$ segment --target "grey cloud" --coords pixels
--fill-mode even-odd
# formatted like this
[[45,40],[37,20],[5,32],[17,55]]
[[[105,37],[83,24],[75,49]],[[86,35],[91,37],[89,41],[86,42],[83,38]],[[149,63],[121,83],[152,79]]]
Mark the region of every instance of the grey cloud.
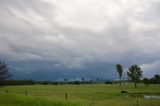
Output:
[[[84,19],[79,18],[73,14],[74,12],[71,7],[65,14],[64,8],[58,7],[65,1],[57,1],[57,5],[54,1],[46,2],[42,0],[20,0],[22,1],[16,0],[11,1],[7,0],[1,0],[0,21],[0,56],[6,58],[10,61],[16,61],[18,66],[20,61],[41,61],[42,63],[36,62],[40,64],[43,64],[43,68],[47,70],[53,65],[58,63],[64,70],[72,70],[72,69],[81,71],[86,69],[89,70],[93,70],[93,67],[89,67],[89,66],[94,64],[97,67],[94,67],[97,70],[102,69],[98,66],[100,63],[107,64],[112,64],[112,68],[110,66],[104,67],[109,69],[114,70],[113,64],[120,63],[126,66],[133,64],[139,64],[139,65],[151,63],[156,61],[160,61],[159,53],[160,51],[160,42],[159,44],[160,36],[160,13],[159,15],[160,2],[156,0],[147,0],[149,1],[141,0],[140,2],[134,1],[129,4],[121,1],[114,6],[118,8],[113,11],[104,9],[104,13],[100,13],[96,10],[95,14],[88,13],[87,15],[81,11],[81,6],[77,9],[73,9],[73,10],[77,10],[77,14]],[[41,69],[34,69],[41,66],[38,65],[34,66],[29,66],[32,73]],[[48,66],[48,65],[43,63],[47,61],[51,61],[49,64],[54,61],[52,65]],[[28,71],[24,67],[18,68],[13,70],[20,70]],[[85,12],[92,10],[85,6],[84,9],[89,9]],[[111,4],[115,4],[115,1],[110,1]],[[110,14],[115,12],[120,12],[117,14]],[[59,15],[63,15],[58,19],[57,19]],[[95,4],[98,0],[94,0]],[[90,19],[90,22],[85,21]],[[111,7],[108,5],[107,9]],[[96,73],[99,71],[92,71]],[[71,4],[67,4],[67,5],[72,6]],[[98,20],[102,18],[104,20]],[[106,1],[101,2],[107,3]],[[89,23],[94,21],[94,23]],[[91,15],[96,17],[89,16]],[[104,21],[104,23],[100,21]],[[80,22],[76,21],[79,20]]]
[[144,72],[144,77],[152,77],[156,74],[160,74],[159,67],[160,69],[160,61],[155,61],[151,63],[142,64],[141,67]]

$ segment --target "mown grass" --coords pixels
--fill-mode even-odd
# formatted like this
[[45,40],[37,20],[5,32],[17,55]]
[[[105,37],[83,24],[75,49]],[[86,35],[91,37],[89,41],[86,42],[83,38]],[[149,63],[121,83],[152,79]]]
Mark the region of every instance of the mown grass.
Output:
[[[123,94],[119,91],[125,90],[123,91],[127,91],[130,93],[141,93],[145,92],[152,93],[160,93],[160,85],[154,85],[146,86],[142,84],[139,84],[137,89],[136,90],[132,84],[125,84],[121,87],[120,87],[116,84],[105,85],[103,84],[94,84],[92,85],[43,85],[23,86],[9,86],[1,87],[0,90],[0,106],[94,106],[137,106],[137,99],[138,101],[138,105],[141,106],[160,106],[160,99],[144,99],[142,96],[146,94],[138,95]],[[66,92],[68,95],[68,99],[66,102],[65,97]],[[27,89],[28,95],[29,96],[25,96],[25,92]],[[6,93],[6,90],[8,90],[8,93]]]

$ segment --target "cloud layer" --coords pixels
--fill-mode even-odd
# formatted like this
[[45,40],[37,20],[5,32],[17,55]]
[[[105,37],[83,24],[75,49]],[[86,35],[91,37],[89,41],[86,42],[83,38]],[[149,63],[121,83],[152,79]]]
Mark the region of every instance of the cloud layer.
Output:
[[[92,72],[95,73],[102,73],[107,72],[105,77],[110,76],[110,71],[115,71],[114,64],[120,63],[126,67],[132,64],[139,64],[144,70],[145,76],[150,76],[155,73],[160,74],[157,70],[160,65],[153,65],[160,61],[160,54],[159,56],[160,48],[160,15],[159,11],[160,7],[160,0],[136,0],[132,1],[124,0],[83,0],[79,1],[71,0],[23,0],[15,0],[11,1],[7,0],[1,0],[0,8],[0,56],[18,64],[10,64],[13,70],[20,70],[23,72],[36,72],[40,70],[45,73],[47,71],[42,71],[36,63],[41,64],[44,70],[51,70],[54,72],[60,69],[67,74],[68,73],[78,73],[77,76],[84,70],[88,73]],[[26,63],[22,64],[21,68],[17,65],[26,61],[31,64],[33,62],[34,64],[27,66],[30,69],[25,69]],[[103,69],[99,67],[101,63],[106,65]],[[155,68],[146,68],[148,65]],[[55,69],[54,67],[60,67]],[[65,70],[71,70],[66,72]],[[60,70],[59,73],[63,73]],[[108,65],[113,66],[112,68]]]

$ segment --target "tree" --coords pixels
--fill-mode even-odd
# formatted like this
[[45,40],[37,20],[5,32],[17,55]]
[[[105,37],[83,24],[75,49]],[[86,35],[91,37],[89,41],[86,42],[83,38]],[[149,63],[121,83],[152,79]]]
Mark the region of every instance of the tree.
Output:
[[131,79],[134,83],[136,89],[137,87],[137,83],[140,79],[142,77],[142,73],[141,68],[137,65],[133,65],[129,67],[127,74],[130,80]]
[[120,81],[119,82],[121,87],[121,79],[123,70],[121,65],[119,64],[117,64],[116,67],[117,71],[119,75],[119,79]]
[[3,62],[0,61],[0,81],[2,81],[7,79],[12,76],[11,75],[11,73],[10,75],[7,65]]
[[154,78],[157,84],[159,84],[160,82],[160,75],[154,75]]

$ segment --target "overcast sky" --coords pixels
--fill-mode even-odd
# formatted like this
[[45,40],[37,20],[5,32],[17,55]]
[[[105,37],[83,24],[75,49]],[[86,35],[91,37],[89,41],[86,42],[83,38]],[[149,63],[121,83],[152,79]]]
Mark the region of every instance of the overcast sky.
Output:
[[145,77],[151,77],[155,74],[160,74],[160,0],[0,0],[0,55],[1,59],[7,62],[14,79],[48,79],[79,78],[84,77],[90,79],[99,77],[109,79],[114,79],[118,78],[115,66],[118,63],[122,64],[125,72],[129,66],[135,64],[139,65],[142,69]]

